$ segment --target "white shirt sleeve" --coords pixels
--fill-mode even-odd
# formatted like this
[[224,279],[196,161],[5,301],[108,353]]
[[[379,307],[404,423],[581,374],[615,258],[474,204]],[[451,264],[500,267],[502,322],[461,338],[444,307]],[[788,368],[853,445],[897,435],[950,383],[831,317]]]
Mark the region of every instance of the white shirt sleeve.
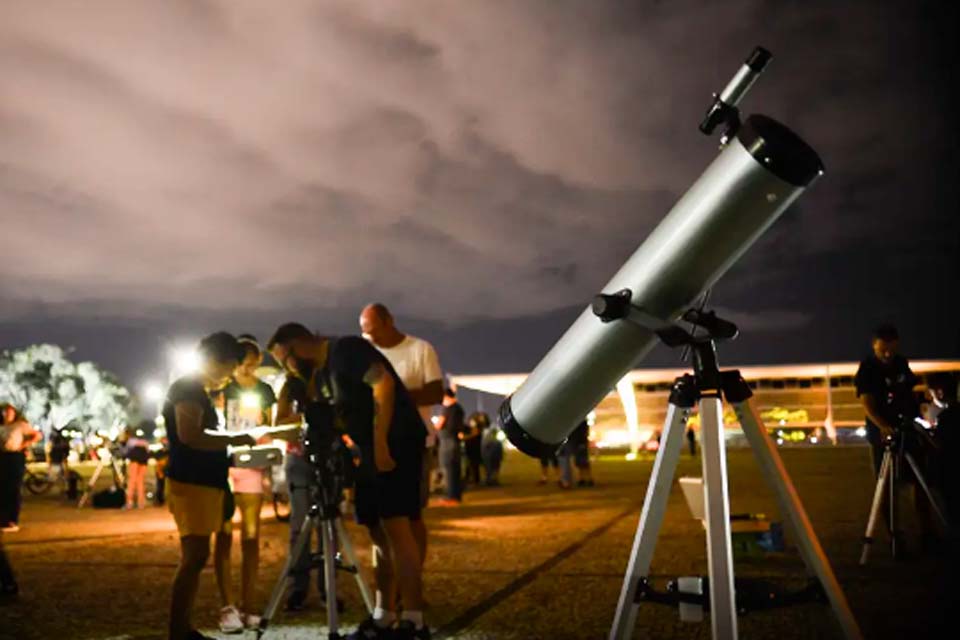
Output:
[[422,343],[423,347],[421,356],[424,385],[434,381],[443,380],[443,375],[437,354],[434,348],[429,342],[423,341]]

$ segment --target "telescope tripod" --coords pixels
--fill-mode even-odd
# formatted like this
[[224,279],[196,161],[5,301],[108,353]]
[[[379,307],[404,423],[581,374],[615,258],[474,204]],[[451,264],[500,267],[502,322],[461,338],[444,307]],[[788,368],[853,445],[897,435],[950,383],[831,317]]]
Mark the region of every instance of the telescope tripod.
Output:
[[[320,531],[322,545],[320,557],[312,556],[311,563],[319,558],[323,564],[329,640],[340,640],[336,571],[344,571],[353,574],[368,612],[373,611],[373,599],[368,586],[359,571],[359,564],[347,531],[343,524],[338,504],[333,500],[333,504],[314,502],[302,525],[283,569],[273,589],[267,606],[261,618],[257,633],[258,640],[263,636],[272,620],[287,589],[288,576],[303,551],[309,548],[314,530]],[[344,564],[338,550],[338,542],[346,555],[348,564]]]
[[[665,600],[650,589],[647,579],[658,534],[663,522],[674,474],[684,442],[686,423],[694,406],[699,405],[707,551],[709,570],[708,592],[698,594],[673,594],[672,599],[680,604],[709,606],[713,639],[732,640],[738,637],[737,611],[748,609],[745,596],[738,602],[735,588],[722,405],[723,398],[731,403],[764,477],[775,493],[781,512],[790,523],[803,560],[818,582],[807,594],[824,594],[831,605],[846,638],[853,640],[862,638],[859,628],[774,444],[767,433],[759,413],[750,400],[752,392],[738,371],[720,371],[717,363],[715,339],[735,337],[738,331],[734,324],[718,319],[714,314],[691,310],[684,315],[685,319],[708,330],[708,338],[696,338],[677,326],[660,322],[642,311],[625,305],[611,311],[610,297],[595,304],[595,310],[612,317],[622,318],[654,331],[669,346],[688,346],[693,350],[694,372],[677,378],[672,389],[660,444],[648,486],[609,638],[613,640],[625,640],[632,637],[640,602]],[[800,598],[789,597],[775,604],[782,605]]]
[[874,535],[885,493],[887,498],[887,521],[890,544],[891,557],[897,560],[900,535],[898,528],[897,487],[902,477],[902,467],[904,460],[908,464],[916,481],[927,496],[930,505],[946,531],[949,527],[945,513],[939,501],[932,491],[912,454],[907,450],[905,434],[899,432],[895,437],[885,439],[884,449],[869,517],[863,540],[863,547],[859,563],[862,567],[867,563],[874,539]]

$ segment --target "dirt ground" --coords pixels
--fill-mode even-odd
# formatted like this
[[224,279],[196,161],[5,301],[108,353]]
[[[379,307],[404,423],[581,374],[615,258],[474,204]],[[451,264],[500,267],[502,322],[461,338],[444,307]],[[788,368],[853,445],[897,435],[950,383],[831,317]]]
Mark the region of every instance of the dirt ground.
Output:
[[[594,465],[597,487],[562,491],[554,484],[538,485],[538,463],[516,454],[506,460],[502,487],[468,490],[462,507],[427,509],[430,544],[425,573],[426,616],[436,639],[605,638],[612,619],[652,460],[599,459]],[[164,637],[170,584],[178,559],[178,544],[171,517],[162,507],[129,512],[77,509],[52,496],[26,498],[21,531],[2,540],[18,575],[23,593],[17,600],[0,603],[0,639],[48,638],[92,640]],[[903,563],[890,560],[883,536],[868,567],[856,564],[873,487],[867,449],[851,447],[783,450],[784,459],[867,638],[931,638],[945,617],[949,567],[943,555],[920,555]],[[675,483],[651,573],[660,586],[674,576],[705,574],[704,536],[700,524],[692,519]],[[740,619],[741,638],[840,638],[840,632],[827,605],[807,604],[781,610],[750,613]],[[730,451],[731,512],[764,513],[776,521],[780,517],[748,451]],[[709,621],[682,624],[675,609],[647,603],[640,607],[636,638],[710,638]],[[796,588],[804,583],[804,570],[788,541],[788,552],[737,561],[738,576],[764,577]],[[289,527],[270,518],[263,525],[260,603],[265,604],[285,558]],[[324,613],[314,591],[304,613],[280,614],[264,638],[327,638]],[[202,577],[195,622],[213,636],[219,604],[213,572],[208,568]],[[366,614],[352,578],[342,573],[338,589],[348,605],[342,621],[348,631]],[[370,557],[366,533],[348,521],[348,528],[365,567]],[[699,460],[684,456],[678,475],[700,476]],[[239,567],[239,544],[234,544],[235,567]]]

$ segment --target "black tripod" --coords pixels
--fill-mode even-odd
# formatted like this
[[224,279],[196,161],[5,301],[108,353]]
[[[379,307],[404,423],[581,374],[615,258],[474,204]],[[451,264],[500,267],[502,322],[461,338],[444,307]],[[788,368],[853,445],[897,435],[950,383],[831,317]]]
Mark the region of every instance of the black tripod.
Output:
[[874,534],[885,493],[887,497],[887,521],[891,552],[891,556],[896,559],[898,555],[898,549],[901,533],[898,528],[897,499],[898,486],[903,478],[903,463],[906,462],[944,528],[948,529],[945,512],[926,480],[908,445],[911,433],[906,427],[896,431],[894,436],[886,438],[884,442],[884,449],[870,513],[863,541],[863,547],[859,564],[866,565],[874,539]]
[[[288,580],[291,570],[305,549],[309,548],[314,529],[320,532],[322,545],[320,554],[312,554],[311,563],[323,563],[325,586],[329,640],[340,640],[337,597],[336,572],[340,570],[353,574],[368,612],[373,612],[373,598],[367,585],[359,571],[357,558],[348,534],[343,524],[339,507],[343,494],[342,490],[343,482],[342,473],[336,469],[335,462],[330,465],[318,464],[315,455],[310,456],[315,468],[316,481],[312,490],[312,506],[302,524],[293,547],[273,590],[267,606],[261,618],[257,633],[258,640],[263,636],[272,620],[287,589]],[[347,563],[343,562],[337,548],[340,543],[347,558]],[[328,460],[336,459],[331,455]]]

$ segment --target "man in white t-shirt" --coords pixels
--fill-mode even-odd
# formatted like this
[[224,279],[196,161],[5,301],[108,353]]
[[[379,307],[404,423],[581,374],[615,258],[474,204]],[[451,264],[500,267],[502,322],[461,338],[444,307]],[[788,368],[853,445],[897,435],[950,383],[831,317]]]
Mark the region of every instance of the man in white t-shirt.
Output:
[[[427,453],[424,457],[424,471],[421,481],[421,507],[426,507],[429,495],[429,475],[435,464],[436,434],[431,421],[432,408],[442,402],[444,389],[442,370],[435,350],[429,342],[403,333],[396,328],[392,315],[383,304],[375,303],[366,306],[361,312],[359,321],[361,332],[389,361],[414,400],[428,430]],[[421,563],[425,558],[427,539],[426,530],[422,520],[414,522],[414,531],[421,554]]]

